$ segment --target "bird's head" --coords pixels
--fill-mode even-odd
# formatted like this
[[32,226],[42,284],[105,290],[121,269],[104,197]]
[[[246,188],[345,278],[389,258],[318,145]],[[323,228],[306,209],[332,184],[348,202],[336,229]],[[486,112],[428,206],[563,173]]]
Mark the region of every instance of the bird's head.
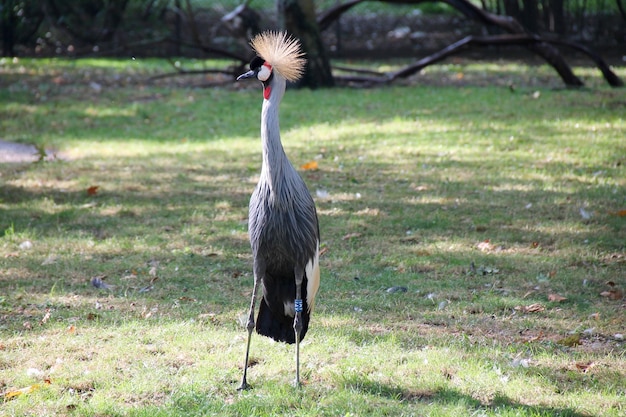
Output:
[[255,77],[262,82],[264,89],[264,98],[269,99],[271,92],[271,83],[276,72],[278,74],[288,81],[294,82],[301,78],[306,61],[301,50],[299,41],[291,37],[285,32],[278,32],[268,31],[255,36],[250,43],[257,55],[251,61],[249,71],[237,77],[237,81]]
[[271,89],[270,84],[273,77],[273,69],[271,65],[261,57],[257,56],[250,62],[250,71],[247,72],[237,77],[237,81],[256,77],[263,84],[264,96],[265,99],[269,99],[271,93]]

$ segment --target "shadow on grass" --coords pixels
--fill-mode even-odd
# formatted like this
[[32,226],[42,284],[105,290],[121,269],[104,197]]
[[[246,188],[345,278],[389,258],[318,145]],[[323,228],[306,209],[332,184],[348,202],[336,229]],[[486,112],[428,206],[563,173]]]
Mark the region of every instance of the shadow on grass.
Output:
[[[508,177],[506,172],[493,171],[493,175],[476,183],[476,176],[440,179],[439,171],[476,173],[483,169],[484,163],[497,164],[488,156],[484,160],[434,161],[425,169],[417,167],[414,172],[404,171],[392,163],[373,161],[347,167],[344,171],[329,169],[303,173],[311,191],[329,189],[330,197],[317,199],[323,242],[331,248],[329,258],[353,252],[352,265],[367,264],[369,269],[381,270],[396,262],[392,257],[404,257],[407,269],[421,261],[413,253],[431,242],[461,242],[469,252],[476,243],[490,239],[494,248],[531,250],[548,255],[566,245],[583,247],[589,244],[601,251],[619,251],[625,240],[623,218],[599,215],[586,220],[581,217],[579,204],[592,200],[597,211],[609,211],[613,200],[617,204],[619,197],[604,187],[589,188],[577,183],[572,191],[544,189],[542,181],[527,181]],[[166,258],[163,248],[169,239],[180,239],[184,245],[194,247],[223,247],[229,253],[250,253],[247,242],[230,234],[234,229],[245,235],[248,198],[254,186],[248,177],[254,174],[240,165],[221,171],[209,162],[205,168],[186,169],[185,161],[201,164],[202,156],[186,154],[185,159],[159,152],[151,158],[176,158],[171,165],[149,165],[149,158],[122,158],[110,162],[112,170],[100,170],[86,176],[84,165],[50,165],[50,172],[65,171],[82,178],[84,184],[106,184],[97,195],[88,195],[86,188],[79,191],[50,187],[18,187],[10,184],[0,187],[0,233],[7,230],[26,231],[39,238],[92,239],[97,243],[114,238],[131,239],[138,237],[152,240],[154,250],[148,253],[128,247],[123,250],[125,255]],[[468,266],[472,260],[467,254],[455,253],[452,261]],[[141,179],[137,180],[118,167],[137,167]],[[41,269],[41,259],[36,259],[28,268]],[[343,237],[354,232],[361,234],[355,241]],[[98,251],[98,260],[107,259],[106,251]],[[408,231],[415,233],[415,239],[405,240]],[[213,158],[233,158],[217,152]],[[353,196],[358,194],[358,198],[334,198],[343,195]],[[487,256],[479,252],[471,257]],[[566,166],[560,169],[567,171],[574,168]],[[104,272],[100,269],[92,275]]]
[[588,417],[588,415],[580,413],[570,408],[561,408],[537,405],[528,405],[515,401],[500,393],[496,393],[491,400],[481,400],[453,389],[441,388],[430,391],[417,391],[405,389],[396,385],[386,384],[370,380],[365,377],[353,376],[346,378],[343,382],[344,388],[363,394],[381,397],[408,403],[419,402],[430,404],[437,403],[443,405],[463,405],[471,412],[487,411],[494,412],[512,411],[519,415],[570,417]]

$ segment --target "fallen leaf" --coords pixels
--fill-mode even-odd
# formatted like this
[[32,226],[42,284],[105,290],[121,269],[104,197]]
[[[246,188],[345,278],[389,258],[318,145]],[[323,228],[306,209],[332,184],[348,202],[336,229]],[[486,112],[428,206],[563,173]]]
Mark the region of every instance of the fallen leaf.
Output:
[[46,308],[46,312],[44,316],[40,322],[40,324],[46,324],[49,319],[51,315],[49,307],[47,310]]
[[314,160],[301,165],[301,167],[300,168],[304,170],[317,170],[318,168],[318,162]]
[[581,363],[577,363],[575,364],[576,368],[584,373],[586,373],[590,370],[596,365],[594,362],[590,361],[591,362]]
[[75,325],[70,325],[68,328],[68,333],[73,334],[76,332],[76,328]]
[[[41,384],[37,383],[17,390],[11,390],[6,392],[1,395],[5,400],[9,400],[17,397],[23,395],[31,393],[41,388]],[[48,378],[44,379],[44,384],[49,385],[52,381]]]
[[563,297],[557,294],[549,294],[548,296],[548,300],[550,301],[557,302],[561,302],[567,300],[567,298],[565,297]]
[[536,303],[526,306],[521,306],[515,307],[516,310],[520,310],[525,313],[530,313],[541,312],[545,310],[544,306],[538,303]]
[[608,291],[604,291],[600,293],[600,296],[605,297],[611,300],[620,300],[623,298],[623,294],[621,290],[616,288],[615,288]]
[[91,187],[87,188],[87,195],[91,196],[95,196],[98,192],[99,186],[89,186]]
[[620,210],[614,213],[616,215],[622,217],[626,217],[626,209],[622,210]]
[[540,331],[539,334],[538,334],[527,339],[526,342],[534,342],[539,341],[544,338],[545,335],[544,335],[543,331]]
[[525,307],[525,312],[533,313],[534,312],[541,312],[545,310],[545,307],[542,305],[538,303],[536,303]]
[[357,232],[353,232],[355,233],[350,233],[343,236],[342,239],[343,240],[348,240],[353,238],[357,238],[362,236],[362,234]]
[[617,285],[614,281],[610,280],[606,282],[606,285],[610,287],[611,288],[607,291],[603,291],[600,295],[607,298],[611,300],[621,300],[624,296],[623,292]]

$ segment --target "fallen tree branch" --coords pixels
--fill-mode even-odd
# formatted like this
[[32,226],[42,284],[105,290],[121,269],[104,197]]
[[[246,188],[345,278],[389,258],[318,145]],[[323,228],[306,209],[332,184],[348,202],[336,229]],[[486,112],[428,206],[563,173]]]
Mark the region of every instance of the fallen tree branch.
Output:
[[623,81],[613,73],[605,62],[597,55],[578,44],[560,40],[556,40],[544,39],[538,36],[523,34],[515,34],[513,35],[497,35],[480,37],[472,36],[468,36],[431,55],[420,60],[396,72],[389,75],[391,79],[402,78],[407,77],[419,71],[425,67],[440,61],[458,52],[464,47],[474,45],[486,46],[501,45],[512,45],[529,46],[540,43],[553,43],[573,48],[586,53],[596,64],[602,72],[605,78],[610,85],[614,87],[618,87],[623,86]]
[[[327,28],[344,13],[353,7],[365,1],[376,1],[395,4],[416,4],[439,1],[449,5],[459,11],[467,17],[488,26],[494,26],[509,33],[509,35],[500,35],[480,37],[469,36],[458,41],[436,53],[422,59],[398,72],[393,78],[401,77],[405,73],[412,74],[427,66],[440,61],[446,57],[469,45],[521,45],[538,55],[554,68],[566,85],[576,87],[584,86],[582,80],[575,75],[555,45],[565,46],[574,49],[587,55],[601,71],[608,84],[614,87],[620,87],[624,85],[622,80],[615,74],[601,57],[586,47],[574,42],[544,38],[529,32],[514,18],[510,16],[497,15],[481,9],[467,0],[351,0],[329,9],[318,16],[318,25],[323,29]],[[373,81],[365,76],[360,78],[366,78],[366,82]]]
[[556,39],[544,39],[544,42],[552,43],[568,47],[574,49],[587,55],[595,64],[602,73],[608,84],[613,87],[620,87],[624,86],[624,82],[610,69],[610,67],[602,57],[586,47],[578,43]]

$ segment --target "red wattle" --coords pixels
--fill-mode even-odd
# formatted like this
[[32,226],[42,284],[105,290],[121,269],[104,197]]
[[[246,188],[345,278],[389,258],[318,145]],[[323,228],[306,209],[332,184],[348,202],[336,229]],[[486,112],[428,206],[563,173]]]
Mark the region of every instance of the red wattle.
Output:
[[271,87],[268,86],[264,88],[263,93],[265,99],[268,100],[270,96],[271,92]]

